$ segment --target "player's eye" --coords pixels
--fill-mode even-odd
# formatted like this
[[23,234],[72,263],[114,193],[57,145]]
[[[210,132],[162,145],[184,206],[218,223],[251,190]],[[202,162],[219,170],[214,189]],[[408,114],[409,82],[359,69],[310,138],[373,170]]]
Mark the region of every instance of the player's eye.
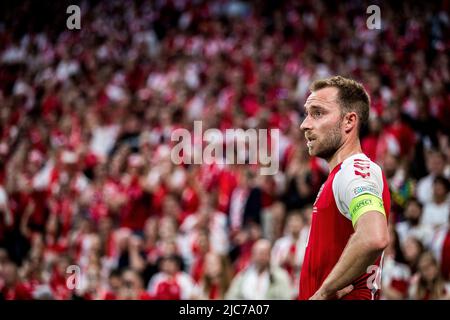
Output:
[[324,113],[322,112],[323,111],[317,110],[313,112],[312,111],[312,116],[316,118],[323,116]]

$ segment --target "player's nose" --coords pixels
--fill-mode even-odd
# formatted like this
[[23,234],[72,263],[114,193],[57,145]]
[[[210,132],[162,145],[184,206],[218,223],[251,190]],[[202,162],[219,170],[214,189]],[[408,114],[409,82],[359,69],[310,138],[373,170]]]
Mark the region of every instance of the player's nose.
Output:
[[306,116],[304,120],[302,122],[300,126],[300,128],[303,132],[304,131],[311,129],[311,122],[309,116]]

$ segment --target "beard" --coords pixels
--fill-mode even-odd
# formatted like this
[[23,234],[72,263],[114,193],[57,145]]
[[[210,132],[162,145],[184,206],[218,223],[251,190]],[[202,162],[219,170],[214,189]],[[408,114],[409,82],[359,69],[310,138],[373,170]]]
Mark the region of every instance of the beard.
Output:
[[327,132],[325,137],[321,139],[317,139],[313,142],[315,142],[315,148],[309,148],[309,154],[312,156],[316,156],[327,160],[331,159],[336,152],[342,144],[342,135],[340,129],[342,128],[339,121],[329,132]]

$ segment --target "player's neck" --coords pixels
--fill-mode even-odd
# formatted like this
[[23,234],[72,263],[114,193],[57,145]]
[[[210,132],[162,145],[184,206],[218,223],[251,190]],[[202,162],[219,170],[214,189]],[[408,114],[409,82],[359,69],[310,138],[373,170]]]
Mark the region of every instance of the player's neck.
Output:
[[355,154],[362,153],[360,142],[358,138],[354,139],[350,139],[343,143],[339,149],[335,152],[331,159],[328,160],[328,163],[330,172],[339,164],[349,157]]

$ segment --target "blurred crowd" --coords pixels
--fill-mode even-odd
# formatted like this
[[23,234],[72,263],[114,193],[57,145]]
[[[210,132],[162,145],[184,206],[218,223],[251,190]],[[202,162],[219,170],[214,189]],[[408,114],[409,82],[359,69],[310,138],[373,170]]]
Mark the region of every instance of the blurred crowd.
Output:
[[[311,81],[336,74],[352,77],[362,82],[372,97],[370,123],[362,135],[363,151],[384,169],[393,198],[390,221],[391,243],[385,251],[381,284],[383,299],[450,299],[450,137],[450,2],[445,0],[419,4],[381,3],[381,30],[369,30],[366,25],[368,2],[326,3],[319,1],[265,1],[187,0],[119,1],[81,1],[81,30],[66,29],[66,1],[53,3],[26,1],[16,5],[3,4],[0,16],[0,299],[295,299],[298,294],[298,281],[311,218],[313,201],[329,170],[324,160],[309,157],[304,139],[299,129]],[[202,120],[203,128],[279,129],[280,170],[276,175],[261,176],[257,165],[237,164],[175,165],[171,160],[171,133],[178,128],[192,129],[194,120]]]

